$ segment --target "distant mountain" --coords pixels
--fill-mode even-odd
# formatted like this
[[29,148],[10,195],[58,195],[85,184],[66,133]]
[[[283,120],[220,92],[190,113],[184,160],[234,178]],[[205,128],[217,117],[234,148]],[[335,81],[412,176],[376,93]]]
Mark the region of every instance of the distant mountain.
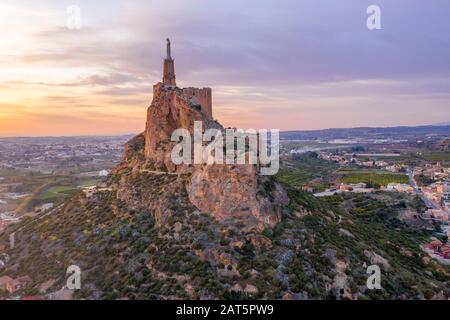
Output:
[[450,125],[428,125],[426,126],[410,126],[388,127],[370,127],[348,128],[337,128],[308,131],[287,131],[279,133],[282,139],[332,139],[363,138],[388,139],[386,138],[403,139],[418,138],[430,136],[437,136],[450,137]]
[[443,122],[435,124],[433,125],[436,126],[450,126],[450,121],[446,122]]

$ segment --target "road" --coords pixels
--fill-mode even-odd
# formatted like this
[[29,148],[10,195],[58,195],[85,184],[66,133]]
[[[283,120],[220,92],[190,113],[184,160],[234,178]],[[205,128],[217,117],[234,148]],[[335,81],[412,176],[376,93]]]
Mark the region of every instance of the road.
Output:
[[427,206],[428,208],[433,209],[441,209],[439,205],[435,203],[426,197],[421,190],[419,190],[417,183],[414,178],[414,176],[412,170],[409,168],[408,167],[406,171],[410,182],[410,185],[414,188],[414,193],[420,197],[424,202]]

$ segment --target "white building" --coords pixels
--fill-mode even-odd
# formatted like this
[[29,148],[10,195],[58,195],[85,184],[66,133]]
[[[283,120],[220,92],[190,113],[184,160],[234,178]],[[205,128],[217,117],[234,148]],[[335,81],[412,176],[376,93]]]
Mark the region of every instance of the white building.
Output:
[[445,183],[443,187],[443,191],[442,198],[443,200],[450,201],[450,184],[446,183]]
[[386,189],[389,191],[407,192],[409,192],[413,191],[413,188],[408,184],[390,183],[389,182]]
[[55,206],[54,205],[53,203],[47,203],[42,205],[38,208],[37,209],[42,211],[43,211],[43,212],[51,209]]
[[390,165],[392,166],[386,166],[385,169],[387,171],[395,173],[400,171],[400,170],[399,166],[395,165]]
[[106,170],[101,170],[100,172],[99,170],[98,176],[100,177],[104,177],[108,176],[109,172]]
[[388,166],[388,163],[384,161],[376,161],[375,164],[375,166],[380,167],[384,167]]
[[442,203],[443,207],[447,210],[450,210],[450,184],[446,183],[443,187],[442,199]]

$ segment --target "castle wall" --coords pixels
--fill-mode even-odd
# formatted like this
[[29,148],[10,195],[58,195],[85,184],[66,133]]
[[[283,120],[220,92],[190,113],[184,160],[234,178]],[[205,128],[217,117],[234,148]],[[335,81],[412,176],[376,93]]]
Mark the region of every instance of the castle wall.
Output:
[[182,89],[183,95],[184,96],[188,99],[201,106],[201,111],[205,114],[210,118],[212,118],[212,92],[211,88],[201,88],[203,89],[188,87],[190,88],[184,88]]

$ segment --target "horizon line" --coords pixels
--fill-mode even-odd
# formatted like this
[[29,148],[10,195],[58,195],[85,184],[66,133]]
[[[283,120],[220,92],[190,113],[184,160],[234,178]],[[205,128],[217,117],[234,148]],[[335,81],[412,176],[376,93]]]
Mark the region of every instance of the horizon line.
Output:
[[[318,129],[308,130],[295,129],[291,130],[280,130],[279,133],[302,132],[317,132],[329,130],[367,129],[381,129],[408,128],[431,127],[450,127],[450,122],[448,123],[431,124],[409,125],[387,126],[368,126],[346,127],[334,127]],[[90,134],[68,135],[35,135],[24,136],[4,136],[0,135],[0,139],[9,139],[32,138],[78,138],[87,137],[85,138],[94,137],[110,137],[131,136],[141,134],[131,132],[129,133],[105,134]]]

